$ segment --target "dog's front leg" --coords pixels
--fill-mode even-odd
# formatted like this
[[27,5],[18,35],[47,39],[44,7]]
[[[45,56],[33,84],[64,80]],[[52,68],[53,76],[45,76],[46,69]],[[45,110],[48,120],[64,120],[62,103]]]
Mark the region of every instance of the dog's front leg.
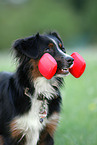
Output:
[[37,145],[54,145],[54,141],[52,136],[50,136],[50,134],[45,130],[43,131],[42,132],[40,136],[40,139]]
[[54,138],[54,133],[56,129],[59,119],[59,113],[55,112],[54,111],[53,115],[50,116],[52,117],[49,117],[46,125],[43,131],[41,132],[40,137],[38,144],[39,145],[54,145],[54,141],[53,136]]

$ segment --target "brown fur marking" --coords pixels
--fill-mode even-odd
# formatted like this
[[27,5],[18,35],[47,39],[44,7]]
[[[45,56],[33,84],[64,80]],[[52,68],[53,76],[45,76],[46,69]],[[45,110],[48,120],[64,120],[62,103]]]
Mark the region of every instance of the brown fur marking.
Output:
[[23,136],[23,131],[18,129],[17,128],[16,124],[16,120],[13,120],[10,124],[10,129],[12,138],[16,140],[16,142],[20,145],[25,145],[26,140],[26,136],[24,134]]
[[10,125],[10,128],[11,134],[13,138],[17,137],[21,134],[21,130],[19,130],[17,129],[15,120],[13,120]]
[[49,124],[48,122],[46,128],[47,132],[51,135],[49,136],[53,136],[53,135],[56,129],[57,125],[59,121],[59,113],[54,112],[56,113],[52,114],[56,116],[55,118],[51,118],[49,122]]
[[4,145],[4,141],[2,136],[0,134],[0,145]]
[[10,129],[12,138],[16,140],[18,144],[23,145],[25,145],[26,140],[26,136],[24,134],[23,136],[23,131],[18,129],[17,129],[16,125],[16,121],[14,119],[10,124]]
[[31,66],[32,64],[33,69],[31,70],[30,71],[31,80],[33,77],[34,81],[37,77],[41,77],[42,76],[40,72],[39,71],[38,66],[39,60],[37,60],[31,59],[29,63],[30,63]]
[[51,43],[47,46],[50,48],[51,48],[55,45],[52,43]]
[[62,44],[60,43],[59,42],[59,47],[62,48]]

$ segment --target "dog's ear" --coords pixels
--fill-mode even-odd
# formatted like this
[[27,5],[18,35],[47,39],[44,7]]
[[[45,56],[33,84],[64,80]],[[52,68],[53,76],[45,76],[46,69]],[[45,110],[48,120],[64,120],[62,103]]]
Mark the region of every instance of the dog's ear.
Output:
[[61,38],[57,32],[50,32],[49,34],[55,37],[61,41],[59,42],[62,42]]
[[26,56],[30,58],[36,59],[38,56],[38,45],[39,33],[38,33],[34,36],[32,36],[24,39],[20,39],[16,40],[13,46],[13,47],[17,52]]

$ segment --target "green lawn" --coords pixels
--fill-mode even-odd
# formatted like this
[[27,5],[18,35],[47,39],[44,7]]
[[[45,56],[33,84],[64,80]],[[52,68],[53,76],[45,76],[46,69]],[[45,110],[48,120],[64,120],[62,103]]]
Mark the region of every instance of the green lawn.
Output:
[[[97,145],[97,50],[90,48],[92,49],[87,49],[84,51],[80,51],[80,54],[85,58],[87,66],[86,69],[85,73],[78,79],[75,78],[71,75],[67,76],[65,79],[65,87],[62,88],[61,93],[62,91],[63,101],[62,110],[60,120],[60,122],[55,135],[55,145]],[[15,60],[14,62],[10,55],[4,54],[0,54],[0,71],[4,70],[9,71],[13,71],[15,68]]]
[[9,52],[5,52],[7,53],[3,52],[3,54],[1,51],[0,53],[0,71],[10,71],[10,72],[14,71],[16,67],[16,63],[14,59],[13,58],[15,57],[11,56],[11,53]]

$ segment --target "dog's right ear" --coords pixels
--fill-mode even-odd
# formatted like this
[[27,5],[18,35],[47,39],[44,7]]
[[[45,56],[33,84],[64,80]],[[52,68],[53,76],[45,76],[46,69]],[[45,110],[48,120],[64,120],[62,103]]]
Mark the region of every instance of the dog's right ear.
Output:
[[30,58],[36,59],[38,56],[38,45],[39,33],[38,33],[34,36],[28,37],[24,39],[20,39],[16,40],[13,46],[13,47],[16,51],[17,53],[22,54]]

